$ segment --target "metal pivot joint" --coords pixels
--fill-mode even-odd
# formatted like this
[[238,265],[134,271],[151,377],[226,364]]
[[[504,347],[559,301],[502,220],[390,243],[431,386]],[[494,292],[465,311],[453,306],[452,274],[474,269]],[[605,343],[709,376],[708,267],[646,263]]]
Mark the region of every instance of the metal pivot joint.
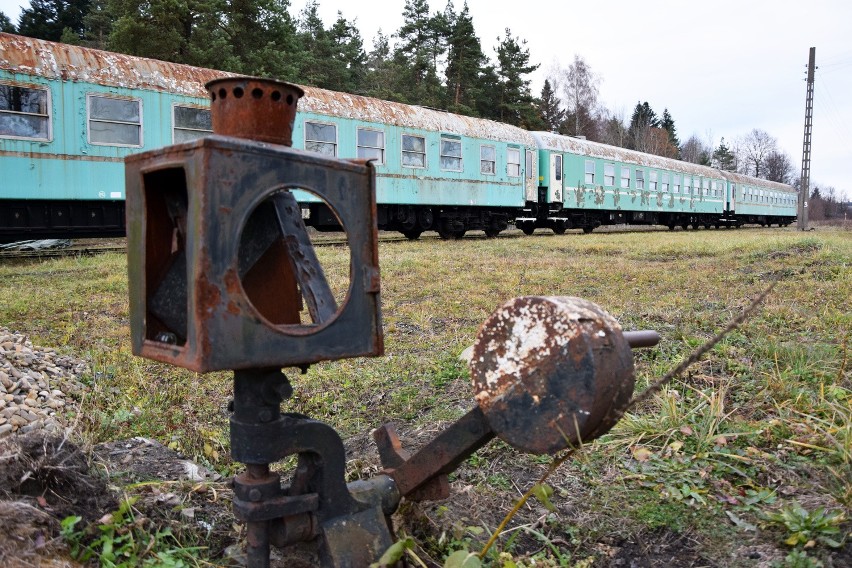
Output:
[[652,331],[624,332],[612,317],[593,303],[574,297],[524,297],[511,300],[496,310],[481,326],[474,343],[470,369],[476,406],[413,455],[404,450],[393,426],[388,423],[374,432],[382,463],[404,497],[415,500],[439,499],[449,496],[448,475],[466,459],[496,436],[523,452],[538,454],[549,454],[590,441],[607,432],[615,423],[632,395],[634,382],[631,348],[648,347],[658,344],[659,335]]

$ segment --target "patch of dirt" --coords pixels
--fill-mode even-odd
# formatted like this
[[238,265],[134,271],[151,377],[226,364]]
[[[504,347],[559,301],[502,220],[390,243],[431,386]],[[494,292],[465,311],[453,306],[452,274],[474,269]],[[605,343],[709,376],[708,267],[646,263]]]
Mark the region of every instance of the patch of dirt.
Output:
[[721,565],[702,556],[700,552],[700,544],[686,534],[678,534],[664,530],[641,535],[636,535],[630,539],[619,542],[602,550],[608,558],[604,565],[612,567],[637,568],[654,568],[662,566],[673,568],[714,567]]
[[232,510],[232,492],[228,481],[154,440],[138,437],[132,439],[101,444],[94,448],[95,459],[108,473],[111,480],[125,487],[125,491],[138,498],[134,505],[137,510],[159,527],[170,527],[175,535],[186,537],[183,542],[206,547],[212,557],[222,557],[229,546],[234,545],[240,534]]
[[8,437],[0,441],[0,566],[27,566],[38,565],[71,566],[77,565],[66,558],[64,544],[57,538],[61,519],[75,514],[90,522],[101,517],[105,511],[113,510],[118,505],[103,477],[91,472],[87,458],[78,447],[64,437],[46,436],[41,432],[34,432],[27,435]]
[[94,455],[107,471],[111,479],[122,484],[130,484],[143,481],[159,480],[164,481],[176,481],[213,482],[222,480],[221,476],[210,471],[185,458],[157,441],[141,437],[136,437],[128,440],[109,442],[95,446]]

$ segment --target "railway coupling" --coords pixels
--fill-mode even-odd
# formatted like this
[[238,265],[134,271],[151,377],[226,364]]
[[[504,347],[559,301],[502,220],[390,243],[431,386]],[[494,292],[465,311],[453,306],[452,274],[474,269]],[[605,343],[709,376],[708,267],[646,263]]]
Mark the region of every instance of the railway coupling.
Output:
[[[475,340],[470,366],[475,404],[470,411],[414,454],[405,450],[391,423],[373,432],[384,471],[370,480],[345,483],[345,449],[340,435],[328,424],[281,408],[294,391],[282,368],[302,368],[323,361],[383,354],[374,172],[370,162],[343,160],[289,148],[300,88],[282,82],[236,77],[209,82],[214,136],[132,156],[126,159],[128,254],[133,354],[200,372],[233,370],[230,436],[232,458],[247,466],[234,480],[234,512],[247,526],[247,563],[250,568],[270,566],[270,548],[312,542],[320,563],[328,568],[369,566],[394,542],[390,517],[402,500],[435,500],[449,497],[449,473],[496,436],[522,451],[547,455],[591,440],[611,429],[634,392],[632,348],[657,344],[656,332],[623,332],[615,320],[595,304],[571,297],[525,297],[512,300],[497,309],[483,324]],[[341,222],[350,246],[349,285],[339,304],[310,241],[294,192],[306,192],[325,202]],[[292,456],[296,464],[285,483],[269,466]]]

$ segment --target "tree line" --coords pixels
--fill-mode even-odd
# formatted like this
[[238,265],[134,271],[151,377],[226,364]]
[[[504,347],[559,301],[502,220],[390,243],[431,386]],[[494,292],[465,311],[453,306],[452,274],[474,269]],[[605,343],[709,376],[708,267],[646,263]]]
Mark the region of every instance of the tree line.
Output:
[[638,101],[629,118],[611,111],[598,101],[600,78],[579,54],[565,69],[558,64],[550,69],[538,98],[531,93],[529,75],[540,66],[532,62],[525,41],[506,28],[493,47],[495,58],[486,55],[466,3],[458,11],[450,0],[442,11],[431,11],[427,0],[404,0],[402,26],[390,35],[379,32],[368,50],[354,20],[347,20],[340,11],[335,21],[327,27],[318,15],[318,0],[311,1],[296,17],[291,16],[289,0],[32,0],[15,25],[0,11],[0,30],[38,38],[245,74],[271,77],[317,87],[450,111],[454,113],[491,119],[532,130],[546,130],[785,183],[798,183],[792,159],[778,147],[777,140],[759,128],[727,142],[724,137],[717,145],[693,135],[681,143],[674,120],[666,107],[660,116],[647,101]]
[[531,62],[525,41],[513,35],[509,27],[496,41],[493,60],[485,54],[466,3],[457,11],[450,0],[442,11],[432,13],[426,0],[405,0],[402,26],[389,37],[380,31],[368,51],[354,21],[346,19],[339,11],[336,21],[327,27],[319,16],[317,0],[311,1],[295,18],[289,14],[289,0],[32,0],[15,26],[0,14],[0,29],[33,37],[244,74],[273,77],[302,84],[446,110],[457,113],[487,118],[531,129],[543,127],[530,87],[529,74],[539,67]]

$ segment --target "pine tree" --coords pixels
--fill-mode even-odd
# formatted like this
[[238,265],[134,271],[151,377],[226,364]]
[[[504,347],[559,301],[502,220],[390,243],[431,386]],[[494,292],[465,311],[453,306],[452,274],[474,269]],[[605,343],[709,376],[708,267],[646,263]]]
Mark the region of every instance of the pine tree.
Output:
[[473,23],[466,2],[461,13],[456,17],[449,40],[446,76],[447,108],[452,112],[469,115],[476,114],[479,99],[482,91],[480,72],[487,64],[487,59],[482,50],[479,39],[475,34]]
[[539,65],[530,63],[529,50],[525,47],[526,41],[512,37],[510,29],[506,27],[504,39],[498,38],[497,57],[498,61],[497,72],[498,82],[496,118],[503,122],[526,128],[533,128],[537,125],[541,126],[537,110],[530,92],[530,80],[524,77],[537,69]]
[[192,0],[108,0],[107,9],[114,19],[108,42],[109,48],[122,53],[181,63],[199,64],[191,57],[191,47],[193,32],[202,13]]
[[31,0],[30,7],[24,9],[19,19],[17,33],[31,37],[53,41],[60,41],[66,28],[79,39],[83,38],[85,29],[84,18],[88,10],[90,0]]
[[367,96],[388,100],[398,101],[405,100],[403,94],[397,91],[397,86],[402,84],[400,77],[402,73],[392,57],[389,40],[380,29],[373,42],[373,48],[366,59],[366,69],[363,90]]
[[726,145],[724,137],[721,138],[719,146],[713,151],[711,162],[712,166],[718,169],[728,171],[736,171],[737,169],[736,157],[735,156]]
[[664,129],[668,134],[669,143],[675,148],[678,149],[678,154],[679,152],[680,142],[677,136],[676,131],[675,123],[668,110],[664,108],[663,118],[659,126]]
[[655,113],[647,101],[643,103],[638,102],[634,110],[631,118],[630,129],[635,130],[642,127],[659,127],[660,123]]
[[404,102],[429,106],[439,106],[442,93],[435,64],[434,28],[432,19],[429,15],[429,8],[426,0],[406,0],[403,15],[404,22],[397,34],[399,41],[394,53],[394,60],[403,73],[400,78],[404,83],[399,90],[405,98]]
[[113,18],[108,9],[108,0],[91,0],[88,11],[84,19],[85,31],[83,45],[93,48],[100,49],[107,49],[109,37],[112,29]]
[[551,132],[557,132],[564,121],[566,116],[566,111],[560,108],[560,101],[553,90],[549,80],[545,79],[538,105],[541,118],[544,123],[546,129]]
[[330,31],[326,29],[323,22],[318,13],[318,4],[316,0],[311,0],[305,7],[301,13],[297,24],[299,42],[303,51],[302,57],[299,63],[299,81],[303,84],[336,90],[341,90],[337,84],[340,80],[337,60],[335,59],[337,47]]
[[359,94],[363,92],[364,77],[366,72],[366,55],[363,48],[363,42],[359,31],[354,22],[347,21],[339,11],[338,18],[330,30],[330,36],[332,43],[336,50],[334,54],[335,63],[334,67],[335,75],[332,79],[333,84],[330,88],[349,93]]
[[658,142],[657,137],[651,131],[651,129],[660,127],[660,122],[655,113],[647,101],[643,103],[638,102],[632,114],[629,129],[629,148],[641,151],[648,151],[648,145],[654,145]]
[[8,16],[0,10],[0,32],[13,33],[17,33],[16,27],[12,23]]

